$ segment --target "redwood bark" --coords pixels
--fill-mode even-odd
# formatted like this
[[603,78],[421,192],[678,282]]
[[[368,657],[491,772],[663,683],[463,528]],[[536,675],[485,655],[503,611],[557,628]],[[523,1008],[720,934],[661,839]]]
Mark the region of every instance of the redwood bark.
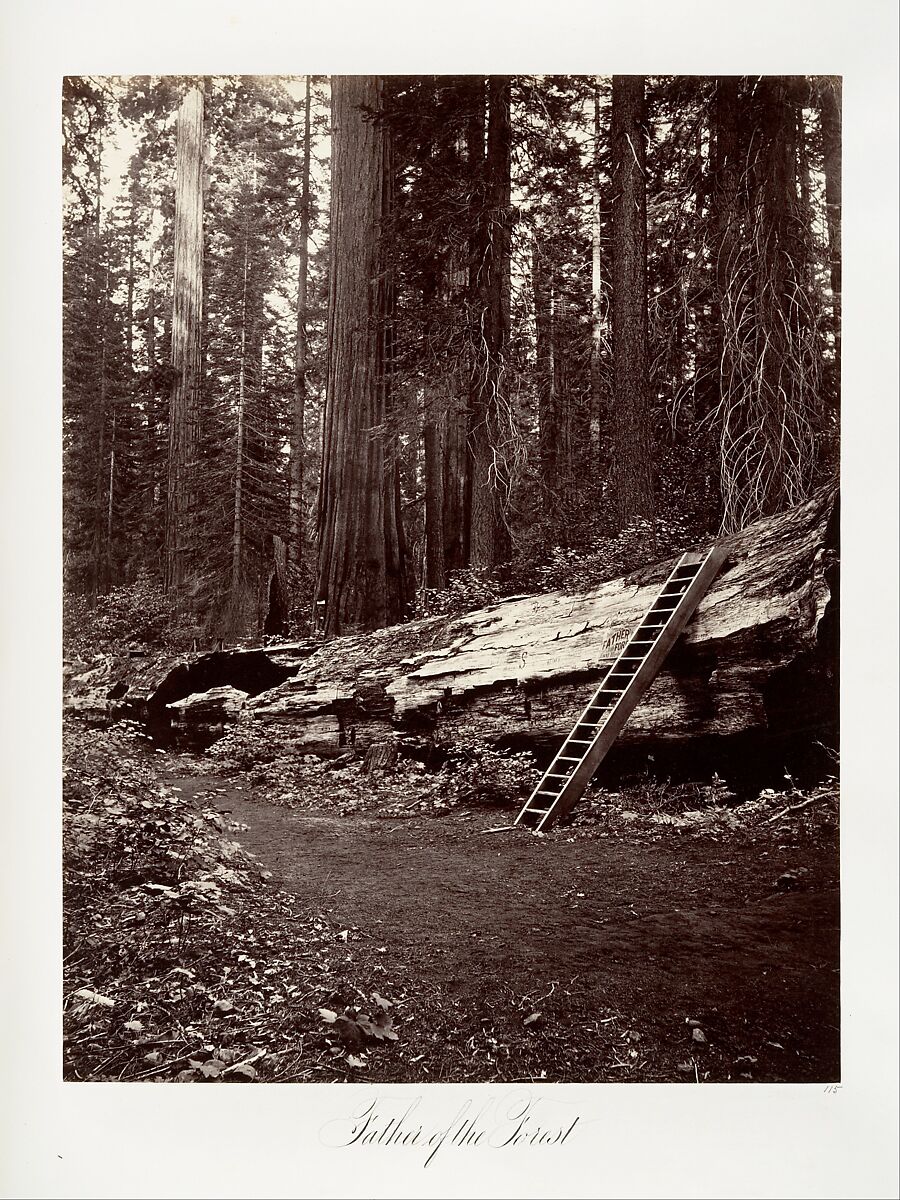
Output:
[[647,312],[647,265],[645,125],[644,76],[613,76],[612,95],[613,220],[612,310],[615,393],[612,424],[617,519],[622,528],[639,518],[655,521],[655,510],[649,386]]
[[466,179],[468,186],[468,242],[451,252],[447,281],[451,301],[461,309],[468,324],[460,364],[451,381],[452,397],[445,413],[443,488],[445,518],[443,539],[447,572],[464,569],[470,564],[474,456],[472,434],[480,355],[480,278],[483,265],[483,228],[486,90],[484,76],[474,76],[459,85],[461,103],[466,111],[464,146]]
[[325,631],[330,636],[352,627],[372,628],[392,623],[401,617],[405,600],[396,456],[389,446],[384,422],[388,416],[388,323],[391,289],[379,243],[391,196],[388,132],[375,115],[381,110],[382,85],[378,76],[334,76],[332,82],[332,115],[333,121],[331,222],[332,257],[329,291],[327,375],[319,511],[319,554],[316,600],[325,602]]

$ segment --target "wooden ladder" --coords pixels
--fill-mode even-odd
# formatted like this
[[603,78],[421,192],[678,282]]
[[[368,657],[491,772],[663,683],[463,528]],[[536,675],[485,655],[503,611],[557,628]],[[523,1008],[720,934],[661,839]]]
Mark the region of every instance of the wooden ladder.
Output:
[[690,552],[681,557],[656,598],[603,680],[515,821],[538,833],[569,812],[577,802],[632,712],[648,690],[668,654],[719,571],[725,558],[725,550],[715,545],[708,553]]

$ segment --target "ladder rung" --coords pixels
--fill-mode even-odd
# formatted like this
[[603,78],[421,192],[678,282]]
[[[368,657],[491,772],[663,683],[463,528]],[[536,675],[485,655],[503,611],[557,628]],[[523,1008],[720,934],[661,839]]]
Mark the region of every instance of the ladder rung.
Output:
[[[654,601],[612,662],[590,701],[564,741],[520,816],[537,819],[531,826],[539,829],[567,812],[583,793],[589,775],[594,772],[613,739],[610,735],[624,723],[623,715],[652,683],[676,630],[680,630],[724,560],[724,549],[715,547],[706,554],[690,552],[674,567],[669,577],[660,585]],[[539,803],[550,804],[543,809],[530,806]]]

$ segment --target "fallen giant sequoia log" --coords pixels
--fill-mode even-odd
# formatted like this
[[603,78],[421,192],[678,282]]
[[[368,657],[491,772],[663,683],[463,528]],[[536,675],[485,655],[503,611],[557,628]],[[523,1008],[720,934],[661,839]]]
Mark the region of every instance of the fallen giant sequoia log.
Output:
[[[451,745],[483,739],[511,747],[539,747],[562,737],[652,600],[675,560],[661,562],[578,594],[553,593],[509,599],[454,619],[435,618],[330,641],[302,663],[290,679],[246,702],[231,737],[253,743],[269,757],[292,752],[336,753],[351,745],[360,749],[399,734]],[[831,488],[797,508],[759,522],[724,541],[728,554],[725,566],[620,737],[620,746],[643,749],[763,731],[767,735],[833,729],[836,721],[837,677],[837,494]]]

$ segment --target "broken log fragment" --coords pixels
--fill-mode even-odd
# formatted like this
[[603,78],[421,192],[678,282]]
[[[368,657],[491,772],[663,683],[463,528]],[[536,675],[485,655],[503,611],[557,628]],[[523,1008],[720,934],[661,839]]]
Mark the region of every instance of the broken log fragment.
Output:
[[213,688],[201,693],[193,693],[166,706],[171,715],[172,727],[178,733],[200,734],[205,735],[224,732],[226,726],[236,722],[248,698],[248,692],[227,685]]

